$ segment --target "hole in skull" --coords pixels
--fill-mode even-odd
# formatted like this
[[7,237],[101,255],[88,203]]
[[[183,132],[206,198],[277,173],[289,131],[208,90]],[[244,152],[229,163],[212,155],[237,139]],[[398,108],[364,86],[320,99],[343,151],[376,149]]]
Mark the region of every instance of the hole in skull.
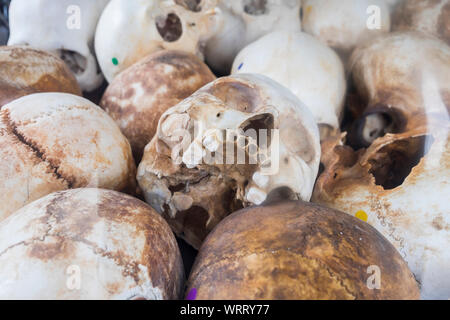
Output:
[[201,5],[201,0],[175,0],[176,4],[180,5],[189,10],[195,12],[200,12],[202,8]]
[[68,50],[59,50],[59,55],[62,60],[67,64],[74,74],[78,75],[82,73],[86,70],[87,66],[87,59],[78,53],[74,51]]
[[419,137],[414,137],[402,140],[398,140],[384,147],[377,152],[373,158],[369,160],[371,167],[370,173],[376,178],[376,184],[381,186],[386,190],[390,190],[402,185],[405,180],[410,174],[413,168],[418,165],[420,161],[428,152],[433,142],[433,138],[430,136],[423,136]]
[[169,13],[166,17],[162,16],[158,16],[156,19],[156,25],[157,29],[163,40],[169,42],[174,42],[181,38],[182,32],[182,26],[180,18],[174,13]]
[[398,133],[402,131],[405,123],[404,118],[401,113],[392,108],[387,108],[383,106],[375,107],[373,111],[362,116],[354,123],[349,135],[349,144],[356,148],[367,148],[377,139],[384,136],[389,133]]
[[267,0],[244,0],[243,2],[244,6],[244,10],[247,14],[252,15],[258,16],[259,15],[263,15],[267,13]]

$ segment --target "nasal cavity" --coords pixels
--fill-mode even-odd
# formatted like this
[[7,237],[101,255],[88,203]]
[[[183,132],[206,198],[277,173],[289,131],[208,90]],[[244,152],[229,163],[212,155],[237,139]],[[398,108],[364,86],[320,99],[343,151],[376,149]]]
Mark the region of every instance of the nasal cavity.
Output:
[[268,10],[267,7],[267,0],[244,0],[243,2],[244,6],[244,10],[247,14],[257,16],[266,14]]
[[156,18],[156,26],[159,33],[165,42],[174,42],[180,39],[182,35],[183,30],[182,29],[182,24],[180,19],[175,13],[171,13],[166,16],[160,16]]

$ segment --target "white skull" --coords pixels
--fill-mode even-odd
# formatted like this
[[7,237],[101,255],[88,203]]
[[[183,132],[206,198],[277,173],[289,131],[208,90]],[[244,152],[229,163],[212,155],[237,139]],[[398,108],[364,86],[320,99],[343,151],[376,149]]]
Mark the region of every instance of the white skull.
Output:
[[[346,82],[343,64],[337,54],[331,49],[306,33],[298,32],[284,32],[280,31],[269,34],[251,44],[242,50],[235,59],[232,70],[232,74],[239,73],[258,73],[269,77],[290,89],[305,105],[309,107],[321,129],[325,130],[329,127],[333,129],[338,129],[343,109],[346,90]],[[323,138],[326,134],[321,132]]]
[[450,48],[442,41],[416,33],[399,33],[388,35],[356,50],[352,56],[350,64],[354,82],[366,105],[355,134],[365,148],[356,151],[344,143],[342,136],[324,142],[322,146],[324,173],[319,177],[312,200],[359,217],[371,224],[396,246],[421,284],[421,294],[424,299],[448,299],[450,295],[450,222],[449,218],[450,206],[448,199],[450,192],[450,120],[448,111],[450,107]]
[[274,31],[280,30],[287,31],[301,31],[301,25],[300,13],[301,5],[301,0],[221,0],[220,7],[221,13],[215,34],[207,43],[205,54],[207,63],[216,71],[224,74],[228,74],[234,59],[240,50],[262,36]]
[[10,34],[9,45],[29,45],[35,48],[53,52],[60,56],[69,66],[74,73],[82,89],[86,91],[93,91],[102,84],[103,77],[98,67],[94,52],[94,40],[95,30],[99,16],[109,0],[21,0],[12,0],[10,7]]
[[384,0],[303,0],[303,19],[302,23],[304,31],[313,35],[328,45],[336,50],[345,57],[360,43],[376,35],[390,30],[390,11],[388,6]]
[[[208,233],[226,216],[240,207],[263,202],[271,191],[283,187],[289,187],[297,199],[309,201],[318,171],[320,158],[320,142],[318,129],[311,113],[290,91],[267,77],[247,74],[221,78],[204,87],[168,111],[161,117],[156,135],[147,147],[138,171],[138,180],[147,201],[151,205],[167,219],[176,233],[198,248]],[[244,132],[239,135],[232,134],[240,129]],[[265,156],[258,157],[258,153]]]
[[156,51],[164,49],[181,50],[203,57],[202,51],[206,40],[211,36],[216,20],[216,13],[215,5],[217,0],[190,1],[182,0],[112,0],[105,9],[99,21],[95,39],[95,47],[100,66],[109,83],[116,75],[142,58]]

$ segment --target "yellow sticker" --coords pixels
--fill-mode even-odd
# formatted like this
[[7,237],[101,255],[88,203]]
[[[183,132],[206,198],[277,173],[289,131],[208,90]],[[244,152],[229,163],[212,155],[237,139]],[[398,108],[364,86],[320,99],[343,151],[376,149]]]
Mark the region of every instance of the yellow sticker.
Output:
[[360,210],[355,214],[355,218],[356,217],[361,220],[365,222],[369,221],[368,220],[368,216],[366,212],[362,210]]
[[312,6],[307,6],[306,9],[306,14],[310,14],[312,10]]

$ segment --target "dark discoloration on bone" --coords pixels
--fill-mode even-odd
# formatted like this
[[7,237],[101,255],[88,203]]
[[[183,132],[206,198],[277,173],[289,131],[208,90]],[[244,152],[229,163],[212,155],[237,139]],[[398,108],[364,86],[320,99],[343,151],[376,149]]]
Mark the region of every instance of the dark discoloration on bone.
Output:
[[141,158],[145,145],[150,142],[155,133],[160,116],[168,109],[189,96],[202,86],[214,80],[215,76],[201,60],[194,55],[178,51],[160,51],[145,58],[117,76],[107,89],[100,104],[112,117],[118,124],[124,134],[130,141],[137,163]]
[[220,78],[206,91],[224,102],[228,107],[244,112],[254,112],[262,106],[262,100],[258,89],[252,87],[245,82],[229,78]]
[[28,94],[39,92],[63,92],[81,95],[81,91],[73,74],[63,61],[57,57],[47,52],[33,49],[27,47],[12,46],[8,47],[0,47],[0,73],[2,76],[0,83],[0,107],[15,99]]
[[[38,230],[39,224],[49,226],[41,237],[32,239],[21,244],[28,246],[28,256],[23,258],[23,263],[27,263],[28,259],[38,259],[46,262],[50,265],[58,260],[63,260],[64,264],[70,265],[80,247],[87,247],[96,255],[113,261],[122,271],[123,277],[131,277],[137,286],[144,285],[145,279],[150,279],[153,286],[158,288],[162,291],[163,299],[178,299],[183,289],[184,276],[183,265],[177,243],[168,225],[151,207],[139,200],[117,192],[98,189],[77,189],[55,193],[47,199],[41,206],[45,213],[39,221],[34,220],[26,227]],[[139,244],[137,248],[126,251],[117,248],[105,246],[102,242],[97,242],[99,228],[104,230],[103,236],[106,242],[120,242],[124,232],[117,231],[120,225],[135,231],[126,234]],[[119,296],[124,291],[132,288],[123,288],[122,282],[109,283],[109,293],[113,296]],[[143,266],[148,271],[148,278],[142,278]],[[25,207],[18,215],[27,210]],[[139,242],[144,238],[144,243]],[[93,263],[100,263],[99,260]]]
[[[188,287],[197,289],[199,299],[386,299],[419,299],[419,293],[416,281],[397,251],[384,237],[369,225],[343,213],[317,205],[301,202],[279,202],[275,204],[241,210],[226,218],[207,238],[198,256],[189,280]],[[368,290],[367,285],[367,268],[372,265],[379,265],[383,277],[381,290]]]
[[407,1],[403,1],[396,9],[393,16],[393,31],[421,31],[437,37],[450,44],[450,1],[446,0],[409,0]]

